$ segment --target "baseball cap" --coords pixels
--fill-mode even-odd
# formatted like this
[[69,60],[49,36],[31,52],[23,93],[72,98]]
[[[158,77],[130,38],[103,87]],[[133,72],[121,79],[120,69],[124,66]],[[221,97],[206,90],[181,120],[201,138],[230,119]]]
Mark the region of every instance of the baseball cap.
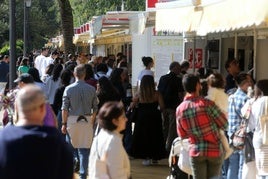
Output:
[[21,74],[15,81],[14,79],[14,83],[23,82],[24,83],[28,83],[26,84],[30,83],[34,83],[33,77],[29,74],[28,73],[25,73]]

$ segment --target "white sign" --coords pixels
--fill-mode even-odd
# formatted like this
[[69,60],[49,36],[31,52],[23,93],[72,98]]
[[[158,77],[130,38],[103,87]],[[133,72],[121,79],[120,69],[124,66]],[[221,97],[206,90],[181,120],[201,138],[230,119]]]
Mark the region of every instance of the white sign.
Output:
[[152,39],[152,56],[154,60],[155,66],[155,81],[158,82],[161,76],[169,72],[169,66],[171,62],[176,61],[181,62],[183,59],[183,51],[184,53],[183,44],[184,44],[182,36],[153,36]]

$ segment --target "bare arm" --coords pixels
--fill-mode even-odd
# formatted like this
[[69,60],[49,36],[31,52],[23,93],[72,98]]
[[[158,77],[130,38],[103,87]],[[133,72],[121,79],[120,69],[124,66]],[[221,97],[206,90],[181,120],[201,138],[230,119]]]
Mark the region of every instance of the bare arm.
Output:
[[165,107],[163,98],[160,92],[157,91],[158,101],[159,107],[160,105],[160,110],[163,111]]
[[67,125],[68,111],[64,109],[62,111],[62,126],[61,130],[63,134],[66,134],[67,132],[66,127],[67,129]]

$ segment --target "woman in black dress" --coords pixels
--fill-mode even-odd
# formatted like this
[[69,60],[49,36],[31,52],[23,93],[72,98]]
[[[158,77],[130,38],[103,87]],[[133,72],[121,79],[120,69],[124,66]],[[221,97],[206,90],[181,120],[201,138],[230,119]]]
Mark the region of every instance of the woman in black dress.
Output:
[[145,75],[141,81],[140,89],[138,93],[133,100],[138,104],[138,112],[133,135],[133,140],[131,153],[134,158],[139,158],[143,159],[143,165],[149,165],[153,163],[157,163],[157,159],[158,160],[165,158],[166,154],[163,136],[162,127],[162,121],[160,109],[161,111],[164,107],[163,100],[161,94],[155,90],[155,86],[154,79],[151,75]]

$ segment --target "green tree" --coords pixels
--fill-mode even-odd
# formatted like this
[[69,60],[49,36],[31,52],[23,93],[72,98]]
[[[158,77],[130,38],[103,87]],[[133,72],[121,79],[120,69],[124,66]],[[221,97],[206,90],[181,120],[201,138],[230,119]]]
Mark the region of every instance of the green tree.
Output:
[[[59,34],[59,30],[58,11],[58,6],[56,5],[54,0],[36,1],[32,0],[32,4],[29,10],[29,44],[31,49],[36,48],[38,49],[44,46],[48,39],[55,36],[55,34]],[[0,20],[1,18],[0,25],[1,25],[0,32],[0,46],[3,46],[8,43],[9,39],[9,30],[8,26],[9,22],[9,0],[2,0],[0,7]],[[23,39],[24,12],[24,0],[16,0],[16,39]]]
[[3,0],[0,5],[0,20],[1,18],[0,23],[0,46],[3,46],[4,42],[8,39],[9,31],[8,26],[9,20],[9,16],[8,12],[9,10],[7,0]]
[[[70,0],[71,5],[73,9],[74,21],[74,25],[77,27],[91,20],[93,16],[97,16],[101,15],[106,14],[107,11],[119,11],[121,10],[122,0]],[[124,10],[127,11],[144,11],[145,9],[145,0],[124,0]]]

